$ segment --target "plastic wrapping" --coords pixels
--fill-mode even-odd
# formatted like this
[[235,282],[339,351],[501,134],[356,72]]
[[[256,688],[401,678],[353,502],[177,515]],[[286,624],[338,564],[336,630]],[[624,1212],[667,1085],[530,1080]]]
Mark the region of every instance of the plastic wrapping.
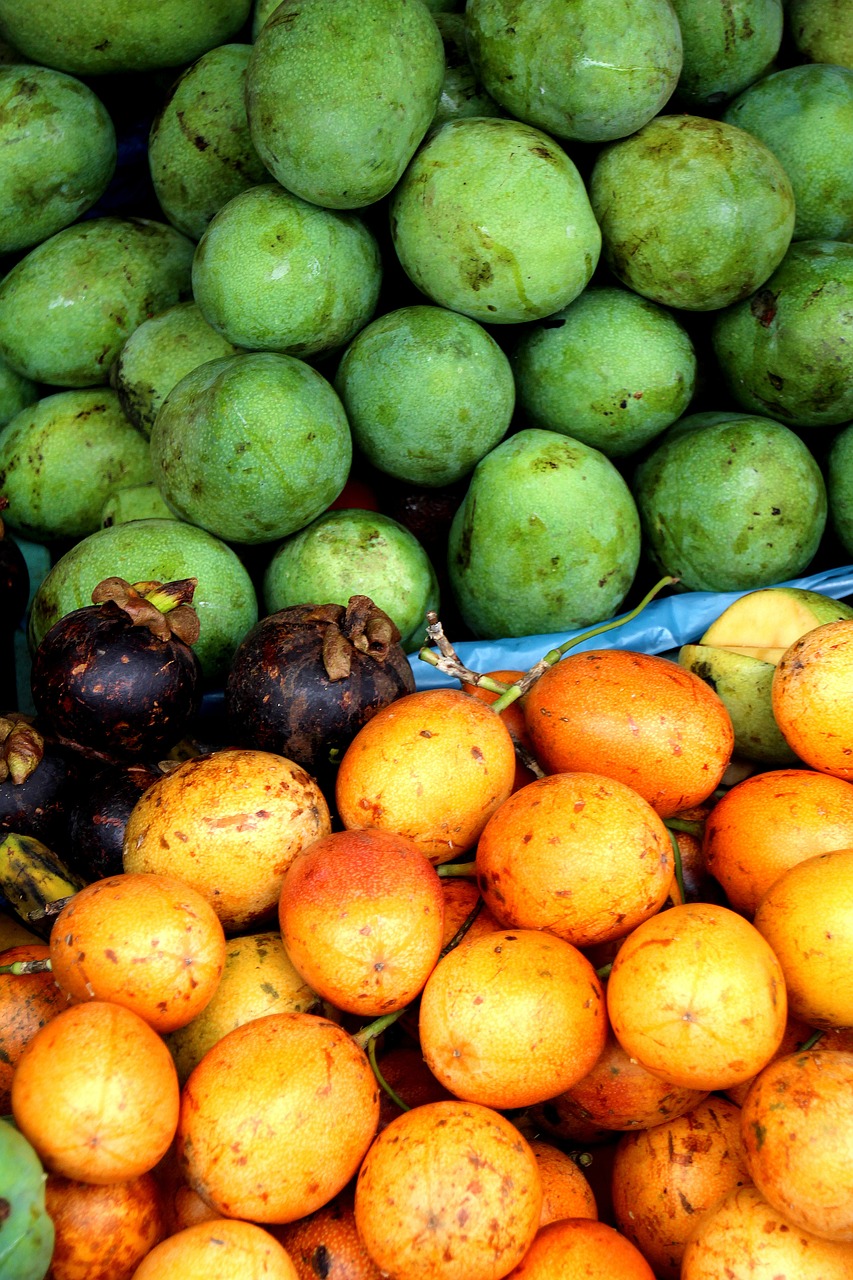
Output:
[[[715,619],[734,601],[749,592],[687,592],[653,600],[639,616],[624,625],[582,642],[572,652],[591,649],[614,648],[631,649],[651,654],[660,654],[698,640]],[[470,669],[480,672],[504,669],[528,669],[550,650],[591,628],[587,627],[573,631],[500,640],[464,641],[454,646],[461,661]],[[774,585],[814,590],[835,599],[853,595],[853,565],[846,565]],[[418,689],[458,686],[458,682],[425,662],[415,653],[409,657]]]

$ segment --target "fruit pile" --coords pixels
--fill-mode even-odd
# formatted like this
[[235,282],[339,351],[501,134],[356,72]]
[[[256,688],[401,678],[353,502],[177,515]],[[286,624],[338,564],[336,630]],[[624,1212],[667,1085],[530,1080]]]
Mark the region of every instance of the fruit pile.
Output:
[[[524,1280],[840,1280],[853,1274],[853,607],[808,590],[774,585],[853,554],[850,322],[853,281],[853,10],[838,0],[483,0],[164,0],[157,6],[0,0],[0,834],[0,1118],[0,1275],[9,1280],[253,1280],[257,1277]],[[609,630],[662,590],[746,593],[672,656],[558,643],[530,671],[469,669],[450,640]],[[51,568],[30,593],[20,544],[46,548]],[[446,677],[446,687],[416,690],[418,658]],[[10,679],[25,620],[32,667]]]

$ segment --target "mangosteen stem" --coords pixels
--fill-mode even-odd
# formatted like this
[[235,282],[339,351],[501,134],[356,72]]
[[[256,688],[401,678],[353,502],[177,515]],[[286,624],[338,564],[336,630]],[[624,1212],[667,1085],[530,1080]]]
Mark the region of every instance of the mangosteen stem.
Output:
[[18,976],[42,972],[51,971],[52,967],[50,958],[25,961],[19,961],[4,965],[0,965],[0,973],[6,973]]
[[375,1038],[371,1038],[367,1045],[367,1051],[370,1064],[377,1081],[393,1103],[403,1111],[407,1111],[411,1109],[397,1094],[384,1078],[376,1059]]
[[673,852],[675,878],[678,891],[680,898],[680,904],[684,904],[686,900],[681,853],[675,832],[667,827]]

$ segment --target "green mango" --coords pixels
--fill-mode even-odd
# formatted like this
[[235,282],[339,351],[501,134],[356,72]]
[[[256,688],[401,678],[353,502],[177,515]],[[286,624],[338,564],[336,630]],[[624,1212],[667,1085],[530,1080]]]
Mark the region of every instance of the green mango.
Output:
[[42,543],[84,536],[99,528],[101,507],[112,489],[125,484],[143,483],[153,478],[147,441],[124,416],[116,392],[104,387],[58,392],[21,411],[0,432],[0,490],[10,502],[5,517],[11,529],[26,539]]
[[433,128],[450,120],[470,116],[500,116],[505,113],[488,93],[480,82],[472,66],[466,43],[464,16],[460,13],[440,12],[435,14],[435,20],[443,41],[445,58],[445,71],[439,101],[431,124]]
[[207,321],[230,342],[247,349],[276,351],[304,357],[342,346],[371,318],[376,306],[381,280],[381,263],[377,241],[358,216],[313,205],[273,183],[253,187],[231,199],[215,216],[196,249],[192,272],[194,298]]
[[793,46],[804,59],[812,62],[853,68],[853,9],[848,0],[787,0],[787,20]]
[[571,5],[559,0],[468,0],[465,17],[468,44],[473,67],[489,94],[514,117],[562,139],[592,142],[621,138],[636,131],[663,108],[675,88],[682,65],[682,44],[678,21],[669,0],[575,0]]
[[127,486],[114,490],[109,496],[102,507],[100,519],[100,528],[107,528],[113,525],[141,519],[177,519],[168,508],[155,484],[149,483]]
[[728,106],[722,119],[755,135],[778,157],[791,182],[796,201],[795,241],[817,239],[849,241],[853,236],[853,70],[839,66],[801,65],[773,73],[750,87]]
[[143,320],[190,295],[193,243],[170,226],[153,220],[106,217],[80,222],[61,230],[29,252],[0,282],[0,354],[13,369],[32,380],[63,387],[83,387],[103,383],[125,340]]
[[682,646],[678,656],[679,664],[701,678],[722,700],[731,718],[735,736],[735,752],[744,758],[768,765],[789,766],[799,764],[799,759],[789,746],[777,724],[772,709],[771,692],[775,665],[758,659],[700,643]]
[[312,367],[288,355],[259,351],[210,361],[187,374],[170,392],[158,414],[149,440],[155,481],[169,507],[182,518],[228,541],[247,544],[277,541],[314,520],[337,497],[346,482],[352,458],[351,434],[345,411],[331,384]]
[[615,613],[631,586],[639,562],[640,532],[637,510],[627,485],[612,463],[599,451],[558,433],[531,428],[519,431],[490,452],[476,467],[465,497],[452,522],[448,548],[448,570],[454,596],[465,623],[477,637],[496,638],[565,631],[604,620]]
[[150,131],[148,153],[152,182],[160,205],[169,223],[194,240],[200,239],[215,213],[239,192],[265,180],[268,172],[255,151],[250,135],[244,97],[246,69],[251,51],[251,45],[229,43],[210,50],[189,67],[173,86]]
[[645,548],[660,571],[676,576],[684,589],[705,591],[747,591],[793,578],[804,572],[817,551],[827,518],[826,489],[818,464],[801,439],[781,423],[756,415],[723,412],[693,414],[673,425],[635,471],[632,486],[642,522]]
[[671,0],[681,30],[683,49],[683,65],[674,97],[686,109],[702,113],[728,100],[767,73],[777,54],[782,40],[784,17],[782,0],[729,0],[724,4],[709,4],[707,0]]
[[480,321],[500,324],[539,319],[569,304],[589,282],[599,257],[602,239],[581,176],[571,159],[550,136],[516,120],[474,117],[452,120],[435,130],[417,153],[392,196],[390,206],[392,238],[401,264],[413,283],[434,302]]
[[35,403],[39,396],[39,389],[35,383],[14,371],[0,358],[0,427],[2,427],[24,408]]
[[560,432],[598,449],[611,458],[636,452],[680,417],[688,407],[696,384],[697,358],[690,337],[674,316],[659,305],[619,287],[588,287],[572,303],[542,322],[525,326],[514,347],[511,362],[517,390],[519,412],[529,425]]
[[853,425],[849,425],[839,432],[833,441],[827,460],[827,482],[830,516],[835,533],[847,554],[853,557]]
[[444,72],[443,45],[436,25],[423,0],[314,0],[283,0],[258,33],[247,73],[246,98],[252,139],[265,166],[284,187],[306,200],[328,208],[355,209],[375,202],[392,190],[431,123],[438,101]]
[[590,202],[602,230],[604,259],[622,284],[659,303],[688,310],[715,310],[748,296],[763,283],[783,258],[791,239],[796,213],[790,181],[776,157],[751,134],[721,121],[690,115],[660,115],[630,137],[601,149],[590,176]]
[[425,643],[426,612],[439,609],[439,590],[435,571],[421,543],[406,528],[388,516],[366,510],[354,509],[329,511],[282,543],[271,559],[264,576],[263,595],[268,614],[296,604],[347,604],[351,595],[365,595],[390,616],[401,632],[401,643],[408,652]]
[[8,1117],[0,1120],[0,1275],[5,1280],[42,1280],[48,1270],[54,1249],[55,1229],[45,1205],[46,1174],[37,1153]]
[[239,642],[258,619],[258,605],[251,577],[233,550],[200,528],[172,519],[142,519],[98,530],[74,545],[51,568],[36,591],[31,610],[28,631],[29,644],[33,652],[52,625],[67,613],[90,604],[92,591],[104,578],[117,575],[132,583],[152,580],[166,582],[192,577],[199,579],[192,602],[200,620],[200,636],[194,647],[206,676],[211,680],[224,678]]
[[827,240],[812,240],[793,243],[777,269],[754,295],[720,313],[712,328],[712,345],[727,385],[737,402],[747,411],[771,416],[791,426],[806,427],[840,425],[853,419],[853,346],[850,341],[850,317],[853,310],[853,243]]
[[35,62],[76,74],[94,75],[112,72],[152,70],[191,62],[207,50],[225,42],[239,30],[249,15],[252,0],[125,0],[0,0],[0,34]]
[[74,221],[100,198],[112,177],[116,163],[116,137],[111,117],[95,93],[78,79],[38,65],[0,67],[0,170],[3,174],[3,199],[0,208],[0,255],[36,245]]
[[209,325],[195,302],[189,301],[177,304],[142,322],[128,338],[111,370],[111,379],[126,415],[145,436],[149,436],[158,411],[169,392],[186,373],[209,360],[237,353],[238,349]]
[[372,464],[385,473],[420,486],[437,487],[455,483],[470,473],[478,461],[502,440],[510,424],[515,398],[514,382],[508,359],[493,338],[475,320],[445,309],[427,306],[412,306],[385,313],[361,330],[342,356],[334,383],[346,410],[356,445]]

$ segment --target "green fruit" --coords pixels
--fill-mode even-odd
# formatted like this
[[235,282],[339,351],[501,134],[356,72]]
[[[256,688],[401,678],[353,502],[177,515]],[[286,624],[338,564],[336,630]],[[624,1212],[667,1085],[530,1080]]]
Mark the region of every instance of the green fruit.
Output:
[[673,92],[682,66],[682,44],[678,21],[669,0],[575,0],[571,5],[562,0],[469,0],[464,14],[472,65],[486,89],[512,116],[558,137],[590,142],[620,138],[636,131],[661,110]]
[[0,170],[3,174],[3,199],[0,208],[0,254],[31,247],[70,224],[97,201],[107,187],[116,165],[116,138],[111,118],[97,96],[82,82],[59,72],[36,66],[13,66],[0,69]]
[[30,648],[34,650],[51,626],[68,612],[91,604],[92,590],[106,577],[119,576],[130,582],[151,580],[166,582],[192,577],[199,579],[192,602],[200,622],[200,638],[193,647],[209,680],[224,676],[239,642],[258,619],[257,601],[250,576],[235,553],[222,542],[201,529],[173,519],[145,519],[101,529],[76,544],[56,562],[38,588],[32,606],[29,625]]
[[154,478],[167,504],[182,518],[231,542],[260,543],[278,540],[300,529],[324,511],[342,490],[348,476],[352,452],[351,436],[344,408],[330,383],[309,365],[289,356],[269,352],[239,355],[210,361],[187,374],[171,391],[158,414],[150,439]]
[[627,593],[637,569],[640,549],[639,521],[633,499],[620,474],[604,455],[580,442],[549,431],[526,428],[502,443],[478,464],[451,528],[447,558],[451,584],[462,617],[475,636],[494,638],[564,631],[612,617]]
[[169,392],[186,373],[209,360],[237,353],[238,349],[209,325],[195,302],[182,302],[142,322],[127,339],[111,371],[111,379],[126,415],[145,435],[149,436],[158,411]]
[[252,137],[262,161],[282,185],[307,201],[329,208],[353,209],[373,203],[392,190],[429,126],[438,102],[444,70],[443,46],[436,24],[422,0],[342,0],[284,0],[267,20],[255,42],[247,76],[247,104]]
[[356,445],[372,464],[387,474],[418,485],[435,487],[452,484],[468,475],[480,459],[502,439],[510,424],[516,392],[508,360],[492,337],[471,318],[441,308],[414,305],[384,314],[361,331],[344,353],[334,383],[347,412]]
[[678,660],[681,666],[699,676],[722,700],[731,718],[735,736],[735,752],[746,759],[777,766],[798,764],[798,759],[779,729],[772,711],[771,691],[775,666],[768,662],[701,643],[683,646],[679,652]]
[[35,403],[40,396],[36,384],[16,372],[0,358],[0,427],[2,427],[24,408]]
[[804,58],[813,62],[853,68],[853,11],[848,0],[787,0],[788,24],[794,46]]
[[731,98],[767,72],[779,49],[782,37],[784,20],[782,0],[729,0],[724,4],[709,4],[707,0],[671,0],[681,31],[683,46],[683,65],[675,96],[686,109],[701,112]]
[[113,525],[141,519],[176,519],[167,506],[156,486],[152,483],[133,485],[114,490],[106,500],[101,510],[100,527],[107,528]]
[[768,415],[794,426],[838,425],[853,419],[853,348],[850,329],[853,322],[853,243],[813,239],[792,244],[777,270],[753,296],[717,316],[712,332],[713,348],[732,395],[746,410]]
[[32,250],[0,281],[0,354],[20,375],[56,386],[81,387],[102,383],[126,339],[143,320],[190,295],[193,243],[168,225],[150,220],[106,217],[80,222],[61,231]]
[[439,101],[431,125],[435,127],[453,119],[472,116],[499,116],[503,114],[501,109],[485,90],[475,73],[468,53],[465,35],[465,20],[462,14],[441,12],[434,16],[444,45],[445,71]]
[[0,1275],[5,1280],[42,1280],[50,1266],[55,1236],[54,1224],[47,1212],[45,1204],[46,1175],[37,1154],[31,1145],[10,1120],[0,1120]]
[[148,0],[144,3],[132,0],[19,0],[0,0],[0,33],[34,61],[77,74],[90,75],[121,71],[144,71],[187,63],[233,36],[247,19],[252,0]]
[[60,392],[46,397],[17,414],[0,433],[0,490],[10,501],[4,516],[11,528],[25,538],[41,543],[84,536],[99,528],[102,504],[114,488],[151,480],[151,465],[147,441],[124,416],[116,393],[106,387]]
[[629,138],[604,148],[597,158],[590,179],[590,201],[602,229],[604,258],[618,279],[642,295],[666,305],[699,311],[721,308],[754,292],[779,264],[791,240],[795,214],[793,191],[782,166],[767,148],[750,134],[722,122],[691,115],[659,116]]
[[270,16],[281,1],[282,0],[255,0],[253,11],[251,34],[253,43],[256,40],[261,30]]
[[272,183],[252,188],[233,198],[214,218],[196,249],[192,274],[194,296],[203,315],[214,328],[237,346],[307,356],[345,345],[371,317],[376,306],[381,280],[381,263],[376,240],[357,216],[315,206]]
[[804,571],[816,553],[826,521],[827,507],[825,487],[819,467],[802,441],[784,425],[763,417],[732,413],[701,413],[685,418],[675,425],[636,470],[633,486],[642,523],[646,549],[661,571],[678,577],[682,586],[690,590],[730,591],[751,590],[795,577]]
[[600,450],[609,457],[630,455],[651,440],[685,412],[695,388],[697,361],[691,340],[676,318],[655,303],[618,287],[589,287],[568,306],[544,322],[525,327],[511,356],[520,412],[531,426],[558,431]]
[[365,594],[394,621],[401,633],[401,642],[408,651],[425,642],[425,613],[439,608],[439,590],[434,569],[421,543],[408,530],[390,517],[365,510],[334,510],[323,515],[283,543],[274,554],[264,575],[263,596],[268,613],[298,604],[347,604],[352,595]]
[[757,136],[778,158],[791,181],[796,203],[795,240],[822,239],[847,241],[853,238],[853,70],[838,66],[802,65],[775,72],[743,92],[727,109],[723,119]]
[[251,142],[244,99],[246,70],[252,46],[231,43],[212,49],[185,71],[177,81],[150,132],[148,154],[152,180],[157,198],[168,221],[195,241],[201,237],[215,213],[236,194],[266,179],[267,173]]
[[845,427],[835,438],[828,456],[827,480],[830,515],[834,530],[845,551],[853,557],[853,425]]
[[547,134],[514,120],[493,118],[462,118],[439,127],[419,150],[391,198],[391,225],[395,248],[405,271],[416,286],[435,303],[485,322],[506,323],[539,319],[566,306],[586,287],[598,260],[602,240],[579,172],[565,152]]

